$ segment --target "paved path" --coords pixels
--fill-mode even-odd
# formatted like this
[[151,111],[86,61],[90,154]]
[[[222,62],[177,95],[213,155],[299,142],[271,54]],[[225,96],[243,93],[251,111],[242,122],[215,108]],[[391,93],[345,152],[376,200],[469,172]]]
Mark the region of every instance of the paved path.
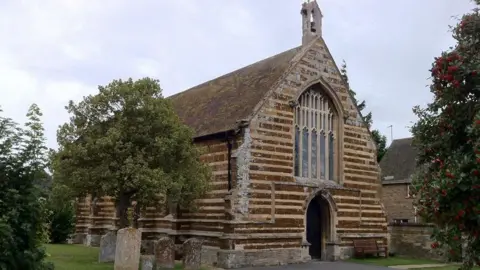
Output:
[[242,270],[392,270],[392,268],[377,266],[361,264],[357,264],[345,262],[331,262],[313,261],[308,263],[298,264],[284,265],[280,266],[260,267],[256,267],[242,268]]

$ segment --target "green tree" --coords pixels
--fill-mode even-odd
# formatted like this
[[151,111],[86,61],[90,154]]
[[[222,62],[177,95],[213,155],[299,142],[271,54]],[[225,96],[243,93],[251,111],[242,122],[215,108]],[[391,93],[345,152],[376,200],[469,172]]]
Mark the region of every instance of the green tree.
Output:
[[48,160],[46,143],[46,139],[44,135],[44,129],[41,120],[42,114],[37,104],[32,104],[29,108],[27,114],[27,121],[25,124],[24,135],[24,158],[32,163],[29,165],[34,169],[38,171],[42,171],[46,166]]
[[[31,151],[34,147],[29,139],[28,133],[28,129],[23,130],[11,119],[0,116],[0,240],[0,270],[36,270],[53,269],[53,265],[43,262],[46,256],[43,246],[47,240],[46,221],[46,209],[45,200],[42,196],[42,192],[35,182],[37,172],[43,169],[39,156],[32,156]],[[38,128],[32,126],[32,130]]]
[[[75,226],[75,199],[70,189],[65,185],[58,181],[52,178],[48,188],[48,215],[49,235],[51,243],[65,243],[70,235],[74,232]],[[53,160],[56,154],[55,150],[49,148],[49,160]],[[49,164],[48,170],[53,171],[52,164],[50,161]]]
[[[371,131],[372,138],[376,144],[377,150],[377,160],[379,163],[387,151],[386,142],[386,136],[382,135],[378,129]],[[342,66],[340,71],[342,76],[348,87],[349,92],[360,113],[362,113],[366,107],[366,103],[365,100],[359,102],[356,97],[356,92],[350,88],[349,78],[347,72],[347,65],[345,61],[343,61]],[[367,114],[362,114],[363,121],[367,126],[370,131],[373,123],[372,112],[368,112]]]
[[387,140],[385,135],[383,135],[379,132],[380,131],[376,129],[372,131],[371,130],[371,134],[373,139],[376,144],[377,148],[377,160],[379,163],[384,156],[387,151],[387,147],[386,144]]
[[49,214],[48,218],[50,242],[53,243],[65,243],[70,235],[74,232],[75,224],[75,213],[74,200],[72,200],[72,193],[68,187],[53,180],[51,191],[48,198],[48,206]]
[[[462,245],[465,245],[462,269],[471,269],[475,263],[480,265],[480,77],[478,73],[480,69],[480,10],[476,9],[464,15],[461,20],[452,30],[456,45],[436,58],[431,68],[432,80],[430,90],[434,96],[433,101],[424,108],[417,106],[412,109],[419,119],[412,127],[414,143],[419,150],[418,165],[413,184],[419,198],[418,204],[419,212],[425,220],[438,225],[432,236],[436,240],[431,247],[446,249],[452,257],[462,256]],[[477,5],[480,5],[480,0],[476,0]]]
[[161,88],[157,80],[145,78],[135,81],[131,79],[126,81],[115,80],[106,86],[99,86],[99,94],[87,96],[77,104],[71,101],[67,107],[68,111],[71,115],[70,122],[62,125],[57,134],[59,149],[53,164],[54,178],[69,187],[77,198],[89,194],[95,197],[107,195],[114,197],[121,228],[131,225],[128,216],[128,209],[135,200],[139,205],[145,206],[168,200],[182,207],[192,207],[194,200],[205,194],[211,174],[208,166],[201,162],[199,149],[193,145],[193,131],[183,124],[174,111],[171,102],[163,97]]
[[46,146],[46,138],[44,134],[44,128],[41,119],[43,115],[37,104],[32,104],[29,108],[27,114],[27,122],[25,123],[24,132],[23,131],[25,154],[24,152],[25,159],[31,162],[30,166],[36,171],[35,176],[35,181],[41,188],[47,192],[52,180],[50,174],[46,171],[49,162],[48,155],[48,149]]

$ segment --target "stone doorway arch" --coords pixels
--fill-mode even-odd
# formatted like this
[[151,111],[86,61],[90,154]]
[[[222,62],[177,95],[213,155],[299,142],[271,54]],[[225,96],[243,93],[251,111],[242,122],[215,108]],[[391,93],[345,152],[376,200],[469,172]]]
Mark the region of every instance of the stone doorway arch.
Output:
[[338,256],[335,251],[336,241],[336,230],[335,226],[336,222],[336,213],[337,209],[334,200],[328,191],[324,189],[318,189],[311,194],[306,200],[304,210],[305,210],[304,229],[304,241],[309,244],[308,251],[311,259],[322,260],[334,260]]

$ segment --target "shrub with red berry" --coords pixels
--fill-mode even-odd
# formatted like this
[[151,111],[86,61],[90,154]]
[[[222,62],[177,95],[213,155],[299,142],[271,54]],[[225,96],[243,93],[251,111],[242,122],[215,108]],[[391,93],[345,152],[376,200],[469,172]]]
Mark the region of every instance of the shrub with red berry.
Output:
[[[413,109],[418,118],[412,129],[415,145],[419,151],[417,170],[414,177],[413,185],[418,198],[417,207],[424,220],[438,225],[433,235],[434,242],[431,248],[441,248],[453,257],[464,256],[462,269],[470,269],[480,261],[480,75],[480,12],[477,8],[470,13],[464,15],[458,25],[453,28],[453,36],[457,42],[456,46],[449,51],[444,52],[433,62],[431,70],[432,78],[431,91],[434,95],[434,100],[424,108],[417,106]],[[480,0],[475,1],[480,6]],[[464,249],[462,254],[462,244]]]

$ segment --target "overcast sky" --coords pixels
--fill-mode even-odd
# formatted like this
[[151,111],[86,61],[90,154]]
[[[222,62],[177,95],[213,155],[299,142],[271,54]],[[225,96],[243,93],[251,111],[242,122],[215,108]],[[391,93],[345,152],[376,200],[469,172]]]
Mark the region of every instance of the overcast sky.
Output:
[[[22,122],[28,106],[35,101],[43,111],[49,147],[56,147],[56,128],[69,119],[64,107],[70,99],[77,101],[83,96],[97,92],[97,85],[105,85],[113,79],[120,78],[152,76],[159,79],[166,97],[241,67],[299,45],[301,41],[301,0],[99,0],[95,1],[75,0],[0,0],[0,104],[4,110],[4,115]],[[344,58],[347,62],[351,86],[367,104],[367,110],[373,111],[374,126],[390,138],[389,125],[393,125],[393,138],[410,137],[408,127],[415,118],[410,108],[417,104],[425,104],[431,99],[427,88],[430,65],[434,57],[454,43],[447,27],[457,21],[450,17],[468,12],[474,5],[468,0],[406,0],[402,1],[360,0],[319,0],[323,15],[323,35],[338,65]]]

